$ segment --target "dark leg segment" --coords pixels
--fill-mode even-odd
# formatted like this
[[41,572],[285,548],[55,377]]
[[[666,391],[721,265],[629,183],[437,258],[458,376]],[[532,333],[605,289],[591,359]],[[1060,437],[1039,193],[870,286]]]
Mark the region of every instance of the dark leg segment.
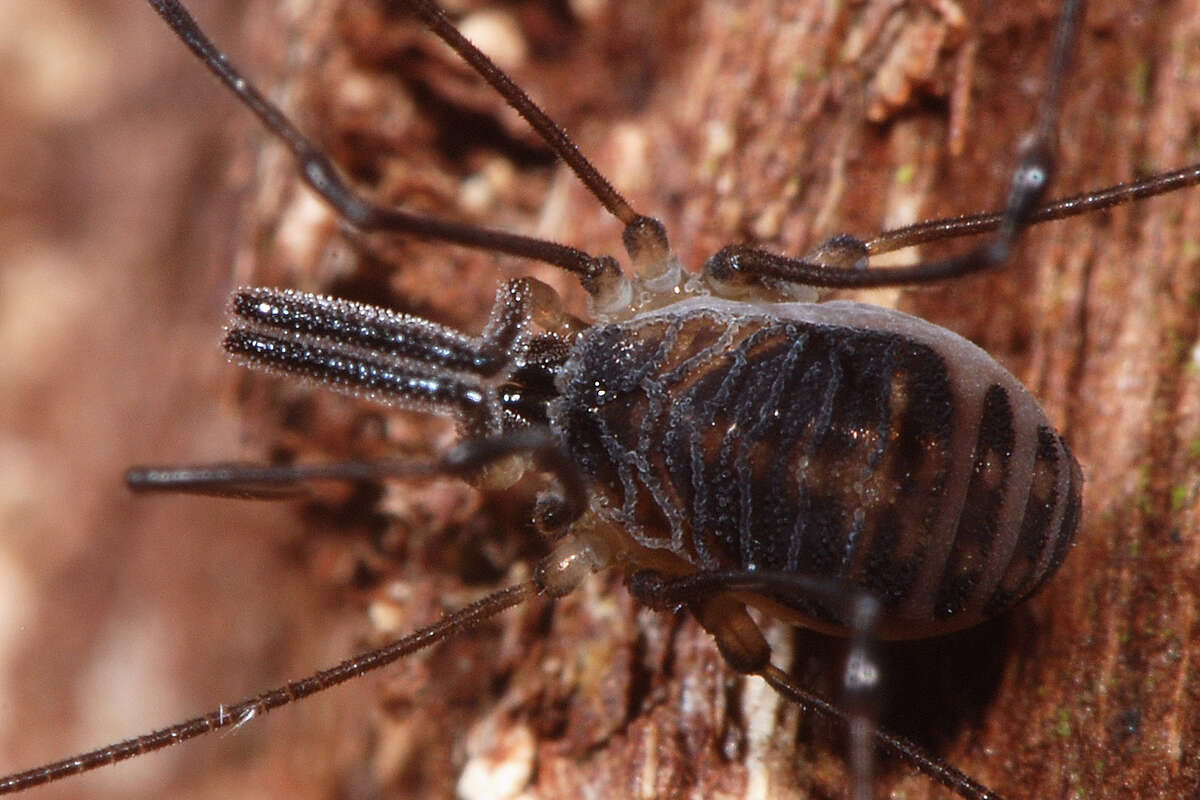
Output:
[[220,707],[215,711],[141,736],[32,769],[0,778],[0,794],[13,793],[167,747],[221,728],[241,725],[264,713],[388,665],[408,655],[475,627],[493,616],[526,600],[540,589],[534,582],[527,582],[495,593],[427,627],[383,647],[346,660],[335,666],[253,697]]
[[[1032,213],[1027,221],[1029,225],[1067,218],[1175,191],[1200,184],[1200,163],[1141,180],[1122,183],[1049,202]],[[925,243],[996,232],[1000,227],[1005,214],[998,212],[991,212],[921,222],[882,233],[861,245],[871,255],[878,255]]]
[[555,477],[563,491],[554,506],[554,523],[543,527],[562,529],[585,511],[587,497],[583,477],[552,434],[543,428],[524,428],[496,437],[465,442],[438,459],[429,461],[385,459],[314,464],[272,465],[234,463],[132,467],[126,473],[126,482],[131,490],[146,493],[182,493],[246,499],[283,499],[305,493],[304,484],[317,481],[360,482],[453,475],[465,478],[475,477],[480,471],[511,456],[531,455],[538,468]]
[[[240,73],[207,37],[178,0],[147,0],[176,34],[243,104],[253,112],[274,136],[286,145],[298,162],[303,179],[351,225],[362,231],[406,234],[546,262],[577,274],[590,292],[605,287],[620,277],[620,268],[611,257],[594,257],[577,249],[547,241],[380,206],[363,197],[348,185],[325,155],[289,121],[283,112]],[[441,12],[434,9],[428,12],[441,18]],[[468,47],[486,61],[484,56],[467,43]]]
[[671,258],[666,229],[659,220],[639,214],[594,166],[585,158],[571,139],[536,103],[483,53],[461,34],[447,19],[444,11],[431,0],[400,0],[498,92],[512,108],[517,111],[568,166],[605,209],[625,225],[624,244],[639,273],[649,279],[660,277],[668,268]]
[[401,477],[415,477],[434,473],[430,465],[419,462],[385,461],[362,461],[296,465],[291,464],[267,465],[237,462],[189,465],[139,466],[128,469],[125,476],[127,486],[133,491],[144,493],[178,493],[243,499],[264,500],[289,499],[307,494],[307,484],[314,481],[365,482]]
[[[994,792],[945,762],[928,755],[919,745],[905,738],[876,727],[871,733],[875,743],[895,756],[968,800],[1002,800],[1002,796]],[[854,725],[853,717],[840,708],[796,685],[790,676],[772,665],[768,665],[758,674],[783,696],[803,707],[811,709],[831,720],[850,728]]]
[[[1062,84],[1082,17],[1083,0],[1066,0],[1055,40],[1044,94],[1040,102],[1035,126],[1027,143],[1022,146],[1019,163],[1013,175],[1003,213],[995,219],[992,239],[957,256],[890,269],[866,269],[864,264],[840,265],[844,258],[788,258],[744,245],[731,245],[716,253],[704,266],[707,277],[717,285],[751,285],[766,280],[834,288],[859,288],[935,281],[980,271],[1003,263],[1023,231],[1042,209],[1040,204],[1053,175],[1055,140],[1061,103]],[[941,227],[941,238],[963,235],[965,231],[953,224]],[[887,251],[879,244],[861,243],[861,251],[869,255]],[[837,250],[843,254],[852,250],[846,242],[840,242]]]
[[[737,671],[760,676],[784,697],[845,727],[849,735],[855,800],[868,800],[872,793],[874,749],[879,746],[969,800],[1001,800],[998,795],[946,763],[926,753],[918,744],[878,727],[879,667],[874,655],[874,629],[880,607],[873,597],[829,580],[781,572],[735,570],[703,572],[671,579],[648,569],[631,575],[628,586],[636,600],[654,609],[671,610],[685,604],[715,639],[728,664]],[[730,596],[728,592],[787,593],[842,605],[845,610],[845,621],[853,639],[844,674],[845,699],[840,707],[797,685],[790,676],[770,663],[770,649],[764,637],[742,603]]]
[[[244,724],[257,716],[379,668],[470,629],[537,593],[557,594],[556,585],[563,571],[560,563],[542,563],[534,580],[501,590],[429,626],[388,645],[347,660],[335,666],[251,698],[222,706],[215,711],[144,735],[0,779],[0,794],[16,792],[160,749],[221,728]],[[569,517],[563,524],[578,517],[585,509],[586,495],[582,477],[551,432],[543,429],[523,429],[498,437],[464,443],[435,462],[382,461],[294,467],[253,467],[245,465],[133,469],[128,476],[131,487],[140,490],[177,490],[224,494],[234,494],[243,489],[294,485],[307,480],[358,480],[443,474],[468,475],[513,455],[531,454],[540,467],[554,474],[564,491],[563,505]],[[539,579],[547,575],[550,585]]]
[[[608,256],[594,257],[582,251],[556,243],[377,205],[351,188],[324,154],[290,122],[284,113],[243,76],[213,44],[178,0],[147,0],[183,42],[272,133],[289,148],[298,163],[303,180],[339,213],[349,224],[361,231],[403,234],[542,261],[575,273],[603,309],[612,310],[626,302],[625,279],[616,261]],[[402,0],[437,36],[452,48],[516,110],[526,119],[542,139],[565,162],[606,209],[625,225],[625,244],[640,274],[648,279],[662,276],[673,262],[664,226],[656,219],[639,214],[581,153],[572,140],[492,61],[458,32],[432,0]]]

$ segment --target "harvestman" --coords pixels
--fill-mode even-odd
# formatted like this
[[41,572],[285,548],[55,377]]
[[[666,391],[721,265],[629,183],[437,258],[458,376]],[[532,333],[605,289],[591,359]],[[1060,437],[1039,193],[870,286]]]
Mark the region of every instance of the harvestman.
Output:
[[[661,226],[633,211],[547,119],[481,55],[459,40],[437,10],[421,1],[409,4],[520,110],[626,228],[626,244],[639,277],[631,288],[613,262],[549,243],[373,207],[358,198],[302,136],[218,57],[184,12],[173,2],[152,2],[176,30],[302,160],[305,179],[359,229],[406,233],[543,260],[580,275],[598,316],[620,319],[620,310],[635,302],[650,310],[662,302],[654,290],[678,282],[683,293],[778,297],[780,282],[843,287],[915,283],[968,273],[1003,262],[1023,229],[1032,223],[1068,216],[1191,185],[1200,180],[1200,168],[1193,167],[1043,206],[1040,202],[1053,169],[1052,149],[1061,86],[1081,4],[1068,2],[1036,128],[1024,148],[1004,212],[923,223],[866,241],[835,237],[804,260],[778,257],[743,245],[726,247],[705,265],[707,288],[679,279]],[[490,377],[496,364],[520,352],[520,370],[555,369],[567,358],[563,348],[583,332],[582,323],[562,311],[539,283],[517,280],[501,293],[496,313],[482,341],[460,338],[440,327],[310,296],[266,290],[243,290],[234,301],[240,321],[225,346],[250,364],[302,375],[370,396],[391,397],[410,407],[454,411],[469,437],[465,444],[433,463],[370,462],[316,467],[147,469],[130,472],[136,488],[255,493],[314,479],[354,480],[444,473],[493,478],[518,455],[528,454],[558,482],[559,495],[538,505],[539,524],[553,532],[583,515],[591,487],[574,461],[579,454],[545,431],[536,407],[539,395],[555,393],[536,375],[523,376],[519,388],[529,396],[489,400],[478,396],[486,385],[458,379],[461,372]],[[903,636],[906,630],[861,591],[849,590],[832,576],[807,577],[771,566],[759,570],[750,556],[741,569],[722,568],[691,575],[642,561],[630,581],[635,596],[654,608],[688,605],[715,634],[728,661],[741,671],[760,675],[784,695],[846,722],[857,732],[855,765],[859,795],[868,791],[866,735],[969,798],[995,795],[906,742],[874,729],[870,717],[849,700],[849,714],[802,691],[784,673],[760,661],[759,647],[744,628],[726,622],[734,610],[721,600],[729,591],[765,597],[863,639],[856,656],[862,661],[875,628]],[[502,591],[396,644],[300,682],[170,729],[6,779],[4,789],[21,789],[230,725],[395,660],[516,604],[535,591],[566,592],[594,566],[580,563],[597,555],[571,545],[542,564],[536,581]],[[906,268],[865,269],[866,257],[928,241],[994,232],[986,243],[959,256]],[[385,380],[365,374],[381,345],[365,329],[376,326],[400,333],[399,369]],[[527,339],[519,325],[529,315],[548,335]],[[346,347],[316,353],[325,344],[343,341]],[[431,364],[443,371],[411,369],[413,362]],[[273,331],[290,331],[294,337],[272,338]],[[853,622],[854,610],[863,610],[864,621]],[[359,332],[343,337],[347,324]]]

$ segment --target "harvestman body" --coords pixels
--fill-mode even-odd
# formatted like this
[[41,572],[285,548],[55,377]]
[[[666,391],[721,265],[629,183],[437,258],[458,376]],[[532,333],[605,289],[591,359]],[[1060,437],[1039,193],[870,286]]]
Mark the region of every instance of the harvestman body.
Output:
[[[797,285],[848,287],[906,284],[960,275],[1001,264],[1027,225],[1195,184],[1200,178],[1196,167],[1042,206],[1051,174],[1061,81],[1081,12],[1079,3],[1066,3],[1045,96],[1002,213],[924,223],[864,241],[837,236],[803,259],[785,258],[739,244],[722,249],[694,276],[680,270],[660,222],[636,213],[536,106],[424,0],[407,4],[516,108],[621,223],[636,278],[628,280],[611,257],[595,257],[561,245],[373,206],[349,189],[325,158],[223,60],[177,2],[150,0],[175,31],[295,153],[308,183],[361,231],[403,233],[542,260],[579,275],[598,321],[588,325],[564,311],[551,289],[530,278],[505,283],[485,332],[476,339],[416,317],[288,290],[244,289],[235,294],[225,347],[238,361],[408,408],[453,416],[460,422],[465,442],[436,463],[371,462],[312,467],[151,468],[130,472],[135,488],[255,494],[313,479],[353,480],[449,473],[497,485],[513,481],[531,464],[549,475],[554,489],[539,500],[536,521],[558,543],[530,582],[497,593],[412,636],[307,679],[166,730],[3,779],[0,790],[21,790],[238,722],[401,658],[523,601],[534,592],[562,596],[594,571],[616,565],[627,575],[633,596],[653,609],[686,606],[713,635],[730,667],[763,678],[783,695],[850,725],[857,794],[869,793],[872,741],[969,798],[995,794],[904,740],[875,728],[868,699],[873,687],[848,681],[843,709],[810,695],[770,663],[771,653],[747,605],[794,624],[856,637],[860,662],[874,638],[914,638],[956,631],[1002,613],[1035,591],[1064,559],[1079,522],[1081,478],[1076,461],[1028,392],[986,353],[955,334],[905,314],[853,302],[790,303]],[[892,269],[867,269],[868,257],[922,242],[991,232],[985,243],[957,257]]]

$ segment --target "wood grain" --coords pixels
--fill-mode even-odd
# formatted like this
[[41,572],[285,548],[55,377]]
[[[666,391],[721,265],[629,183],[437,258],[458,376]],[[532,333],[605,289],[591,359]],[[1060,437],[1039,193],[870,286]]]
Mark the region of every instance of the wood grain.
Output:
[[[145,175],[119,192],[145,203],[128,228],[105,223],[71,260],[84,266],[101,241],[119,255],[89,262],[103,298],[95,313],[119,326],[109,346],[68,335],[64,353],[32,354],[9,437],[60,471],[32,470],[39,493],[2,519],[6,538],[35,554],[64,530],[77,545],[45,566],[21,567],[36,613],[7,647],[5,765],[61,756],[64,730],[81,746],[129,735],[175,718],[153,694],[128,695],[126,725],[79,728],[96,696],[61,686],[96,685],[102,662],[145,683],[147,671],[186,699],[180,716],[279,682],[520,577],[542,547],[525,524],[536,481],[511,494],[483,496],[449,481],[358,497],[333,493],[301,508],[254,509],[206,500],[128,501],[115,481],[125,462],[227,457],[244,429],[242,454],[286,453],[306,458],[437,450],[453,439],[448,426],[234,373],[214,353],[224,286],[241,282],[288,285],[381,301],[476,331],[504,274],[534,274],[556,284],[582,309],[582,293],[548,269],[425,244],[342,236],[335,220],[301,193],[280,151],[261,140],[161,29],[138,22],[138,41],[159,47],[169,70],[88,124],[41,123],[89,154],[140,107],[175,160],[133,145],[115,176]],[[1195,192],[1036,229],[1007,270],[919,292],[875,292],[870,299],[916,311],[979,342],[1027,383],[1070,442],[1085,470],[1085,517],[1074,552],[1053,584],[1010,618],[958,638],[888,650],[888,721],[1006,797],[1184,797],[1200,788],[1196,597],[1200,533],[1200,257]],[[666,3],[508,3],[489,22],[471,1],[454,4],[499,45],[525,44],[511,71],[641,210],[662,217],[685,264],[694,269],[721,244],[741,239],[796,253],[840,230],[862,235],[917,219],[994,207],[1041,86],[1055,4],[973,4],[922,4],[672,0]],[[202,745],[185,745],[152,767],[120,767],[61,793],[194,796],[451,797],[461,774],[496,760],[531,771],[513,786],[531,797],[839,797],[846,784],[841,733],[779,702],[756,681],[731,676],[693,621],[637,610],[616,578],[595,580],[554,607],[538,603],[387,673]],[[620,231],[496,99],[409,22],[369,3],[311,0],[256,5],[229,39],[350,174],[381,197],[618,254]],[[1058,187],[1065,194],[1200,159],[1200,9],[1193,0],[1123,3],[1093,2],[1068,90]],[[827,693],[842,652],[838,642],[776,630],[780,661]],[[64,168],[29,196],[71,185],[79,210],[112,206],[104,173]],[[170,631],[168,653],[141,658],[120,631],[147,627],[131,610],[145,606]],[[883,761],[877,792],[907,798],[945,796],[925,778]],[[34,410],[48,405],[69,419],[73,402],[94,413],[66,440],[50,435]],[[73,215],[45,201],[28,216],[54,233]],[[210,398],[237,399],[243,424],[213,416]],[[87,365],[81,389],[61,385],[61,362]],[[11,254],[28,240],[12,234],[0,243]]]

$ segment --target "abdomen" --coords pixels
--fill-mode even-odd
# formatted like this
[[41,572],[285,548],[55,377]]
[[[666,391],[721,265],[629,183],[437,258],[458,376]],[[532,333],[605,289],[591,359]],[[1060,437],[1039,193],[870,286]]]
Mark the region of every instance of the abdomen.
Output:
[[[767,569],[814,575],[870,591],[883,603],[882,635],[900,638],[949,632],[998,614],[1033,592],[1062,562],[1079,522],[1081,478],[1077,463],[1029,393],[986,353],[955,334],[902,313],[854,303],[794,304],[767,307],[704,298],[685,302],[617,324],[596,326],[583,335],[565,369],[563,391],[551,418],[593,484],[599,511],[643,547],[669,551],[696,569]],[[838,615],[818,603],[775,595],[774,599],[817,627],[838,628]]]

